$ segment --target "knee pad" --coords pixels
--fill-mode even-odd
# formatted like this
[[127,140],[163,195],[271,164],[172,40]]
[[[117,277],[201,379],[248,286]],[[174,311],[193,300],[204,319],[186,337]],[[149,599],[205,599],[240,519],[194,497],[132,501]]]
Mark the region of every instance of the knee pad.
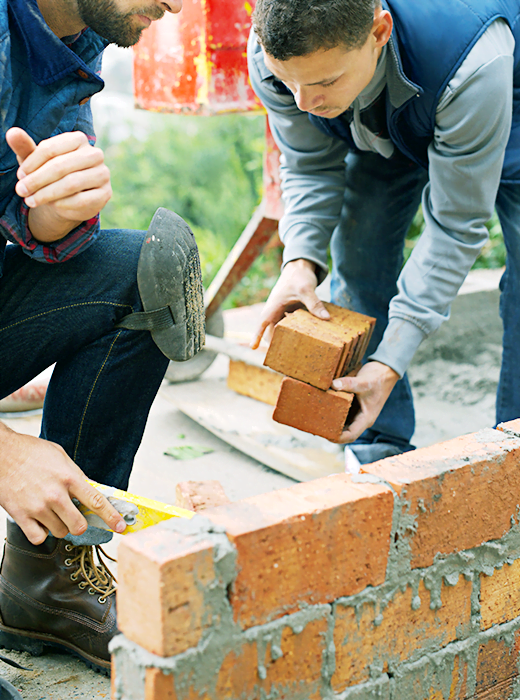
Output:
[[146,330],[151,332],[154,341],[165,356],[174,361],[186,361],[195,356],[205,343],[205,319],[204,294],[198,249],[192,231],[182,218],[167,209],[159,208],[154,215],[141,249],[137,274],[138,287],[144,311],[130,314],[123,318],[115,327],[133,330]]

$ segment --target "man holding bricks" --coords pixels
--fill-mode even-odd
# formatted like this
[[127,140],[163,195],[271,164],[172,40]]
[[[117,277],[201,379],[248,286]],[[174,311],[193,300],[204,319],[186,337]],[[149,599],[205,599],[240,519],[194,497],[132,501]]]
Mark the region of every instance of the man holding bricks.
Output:
[[[125,47],[136,43],[142,31],[166,12],[179,12],[180,0],[0,0],[0,118],[4,137],[0,151],[0,398],[9,394],[56,362],[46,398],[40,439],[16,433],[0,422],[0,504],[10,515],[0,579],[0,647],[40,653],[47,648],[69,651],[94,667],[108,672],[111,663],[107,644],[116,632],[114,581],[107,568],[93,559],[93,547],[112,537],[106,530],[90,529],[72,499],[77,499],[98,514],[112,529],[122,533],[126,523],[108,500],[86,482],[86,477],[125,489],[152,402],[169,363],[155,335],[135,328],[135,319],[144,318],[141,280],[136,284],[147,236],[141,231],[100,231],[99,213],[111,196],[109,173],[95,142],[89,98],[105,86],[99,75],[102,51],[111,41]],[[171,221],[161,208],[154,219]],[[173,246],[165,255],[172,258]]]
[[[414,416],[412,396],[405,372],[420,343],[449,317],[450,305],[487,238],[486,223],[497,208],[508,253],[507,268],[501,282],[501,314],[504,325],[504,352],[497,398],[497,423],[520,417],[520,31],[520,9],[516,0],[326,0],[258,0],[248,50],[249,71],[254,89],[268,111],[271,128],[282,153],[281,167],[286,210],[279,229],[285,246],[283,271],[265,307],[255,343],[286,311],[302,304],[318,317],[329,317],[314,290],[328,271],[327,250],[330,243],[332,262],[331,301],[378,319],[366,362],[356,378],[335,379],[332,387],[356,393],[360,409],[342,436],[363,464],[413,448]],[[421,201],[427,228],[402,271],[404,238]]]

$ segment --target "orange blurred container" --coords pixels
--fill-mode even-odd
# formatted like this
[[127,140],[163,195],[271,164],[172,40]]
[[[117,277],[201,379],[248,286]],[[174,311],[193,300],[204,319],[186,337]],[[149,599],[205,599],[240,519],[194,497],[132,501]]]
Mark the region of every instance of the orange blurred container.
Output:
[[207,116],[230,112],[263,111],[250,86],[247,71],[246,49],[253,7],[249,2],[242,0],[184,0],[183,10],[177,15],[168,13],[144,32],[140,41],[134,49],[134,92],[137,106],[148,110]]

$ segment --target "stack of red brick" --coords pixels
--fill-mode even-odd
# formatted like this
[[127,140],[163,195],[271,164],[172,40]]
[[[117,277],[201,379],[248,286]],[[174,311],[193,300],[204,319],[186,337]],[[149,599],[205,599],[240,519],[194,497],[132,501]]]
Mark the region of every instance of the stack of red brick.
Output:
[[214,508],[188,522],[194,530],[181,529],[182,522],[170,521],[126,538],[119,550],[120,588],[118,594],[119,626],[125,636],[114,641],[113,700],[443,700],[517,700],[520,695],[520,479],[520,420],[502,426],[503,432],[490,429],[365,466],[362,476],[336,475]]
[[273,417],[276,421],[337,442],[343,432],[354,398],[353,394],[330,389],[332,381],[357,370],[367,349],[376,319],[331,304],[325,303],[331,318],[327,321],[318,319],[307,311],[300,309],[288,315],[276,326],[264,365],[285,375],[280,388]]

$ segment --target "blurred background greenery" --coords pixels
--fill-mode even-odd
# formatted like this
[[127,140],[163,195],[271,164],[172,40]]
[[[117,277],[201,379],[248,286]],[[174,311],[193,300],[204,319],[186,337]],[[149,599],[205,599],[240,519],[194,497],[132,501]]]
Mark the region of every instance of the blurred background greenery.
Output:
[[[264,116],[225,115],[220,117],[203,118],[169,115],[155,115],[154,128],[141,135],[130,134],[127,138],[114,140],[108,130],[100,130],[98,142],[105,152],[106,162],[110,169],[114,194],[102,215],[102,225],[106,228],[147,228],[154,212],[159,205],[173,210],[186,219],[195,232],[200,252],[205,286],[209,284],[247,223],[262,194],[262,162],[264,143]],[[226,302],[225,307],[239,306],[265,300],[279,273],[280,250],[273,248],[260,257]],[[490,238],[474,267],[487,268],[501,267],[505,262],[505,251],[499,223],[495,217],[489,224]],[[422,214],[418,211],[406,241],[405,256],[409,256],[424,226]]]

